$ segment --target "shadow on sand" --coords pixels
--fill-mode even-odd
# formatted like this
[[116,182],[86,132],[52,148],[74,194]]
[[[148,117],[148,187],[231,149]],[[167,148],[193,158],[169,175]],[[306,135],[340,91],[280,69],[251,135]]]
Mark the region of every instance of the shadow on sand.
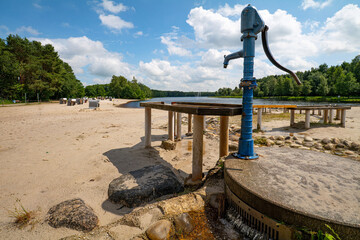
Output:
[[[171,164],[163,159],[155,148],[144,148],[144,137],[142,137],[140,142],[132,147],[124,148],[113,149],[103,153],[109,160],[118,170],[120,174],[116,177],[119,177],[132,171],[140,169],[147,166],[156,165],[162,165],[172,170],[177,177],[180,182],[184,182],[183,181],[179,174],[187,174],[180,171],[182,170],[174,169]],[[115,204],[111,202],[108,199],[102,203],[102,208],[106,211],[111,212],[118,215],[122,215],[131,212],[132,208],[128,208],[119,204]],[[161,141],[167,139],[167,134],[163,135],[152,135],[152,141]]]

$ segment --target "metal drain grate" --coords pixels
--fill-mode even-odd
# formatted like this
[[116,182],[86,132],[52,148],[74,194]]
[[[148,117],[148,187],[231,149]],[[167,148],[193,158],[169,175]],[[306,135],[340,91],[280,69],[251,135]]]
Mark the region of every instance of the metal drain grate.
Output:
[[229,204],[241,217],[243,222],[248,226],[256,230],[264,235],[265,239],[282,240],[287,240],[292,239],[292,232],[290,228],[264,215],[251,207],[242,201],[226,186],[226,190],[227,200]]

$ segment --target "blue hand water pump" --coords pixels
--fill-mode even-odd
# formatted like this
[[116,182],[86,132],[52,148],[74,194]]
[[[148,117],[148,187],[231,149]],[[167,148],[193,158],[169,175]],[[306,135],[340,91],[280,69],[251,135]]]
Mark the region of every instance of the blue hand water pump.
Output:
[[233,155],[242,159],[254,159],[258,158],[258,155],[254,153],[254,142],[252,138],[252,123],[253,89],[257,87],[256,80],[253,76],[254,68],[255,46],[255,42],[258,33],[262,32],[262,42],[265,53],[269,59],[275,66],[291,75],[299,85],[301,83],[296,74],[277,63],[270,52],[267,41],[267,32],[268,28],[258,13],[256,9],[249,4],[248,6],[244,8],[241,14],[241,33],[244,34],[240,37],[243,42],[243,50],[224,56],[224,68],[226,68],[230,60],[243,57],[244,59],[244,70],[240,85],[243,89],[243,110],[241,124],[241,135],[239,141],[238,153]]

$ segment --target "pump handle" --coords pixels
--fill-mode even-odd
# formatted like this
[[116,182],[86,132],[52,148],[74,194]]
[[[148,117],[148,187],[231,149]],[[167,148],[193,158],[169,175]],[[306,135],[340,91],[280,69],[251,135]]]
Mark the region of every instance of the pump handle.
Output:
[[269,28],[266,24],[264,28],[263,28],[261,36],[262,36],[262,43],[264,51],[269,60],[277,67],[282,70],[290,74],[294,79],[298,85],[301,85],[301,82],[295,73],[279,64],[274,58],[271,53],[268,45],[267,38],[267,32]]

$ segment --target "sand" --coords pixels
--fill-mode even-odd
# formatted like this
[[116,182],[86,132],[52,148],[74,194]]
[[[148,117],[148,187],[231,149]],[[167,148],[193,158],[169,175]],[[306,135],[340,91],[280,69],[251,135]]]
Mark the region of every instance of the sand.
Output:
[[[100,110],[88,110],[88,104],[71,106],[55,103],[4,107],[0,107],[0,191],[0,239],[56,239],[72,235],[79,232],[65,228],[55,229],[49,226],[44,220],[49,208],[63,201],[78,197],[84,200],[86,204],[92,207],[99,218],[99,225],[105,225],[115,221],[132,209],[122,208],[107,201],[107,194],[108,184],[114,179],[125,173],[146,166],[156,164],[163,164],[171,168],[180,179],[184,179],[191,171],[191,138],[185,137],[174,151],[166,151],[160,147],[161,141],[167,139],[167,131],[165,127],[167,122],[167,112],[158,110],[152,110],[152,148],[144,149],[144,109],[119,108],[119,104],[127,102],[127,100],[116,100],[112,102],[103,99],[100,103]],[[326,137],[337,137],[360,142],[360,107],[353,107],[347,114],[346,129],[335,126],[318,127],[307,130],[289,128],[289,121],[272,121],[263,123],[267,135],[286,135],[290,132],[321,138]],[[17,204],[18,199],[27,210],[35,212],[36,222],[32,225],[20,229],[15,227],[9,213]],[[206,138],[205,142],[204,171],[210,170],[218,159],[218,140]],[[188,126],[183,125],[182,131],[184,135]]]

